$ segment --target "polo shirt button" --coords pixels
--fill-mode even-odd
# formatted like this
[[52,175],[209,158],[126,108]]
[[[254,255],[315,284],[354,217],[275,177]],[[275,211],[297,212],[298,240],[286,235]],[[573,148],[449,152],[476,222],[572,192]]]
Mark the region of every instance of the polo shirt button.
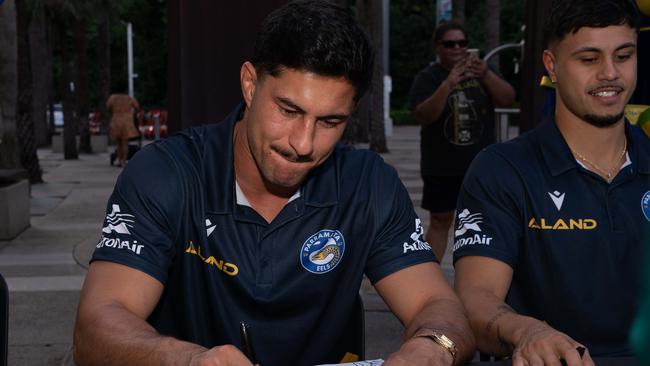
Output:
[[269,262],[267,258],[263,258],[261,261],[261,267],[265,268],[266,267],[268,266],[268,262]]

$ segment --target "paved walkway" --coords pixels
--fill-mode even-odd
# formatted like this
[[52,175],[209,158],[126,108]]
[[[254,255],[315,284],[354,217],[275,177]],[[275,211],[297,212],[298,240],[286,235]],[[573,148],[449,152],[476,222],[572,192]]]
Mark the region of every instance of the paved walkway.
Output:
[[[38,152],[46,183],[32,186],[31,195],[31,227],[12,241],[0,241],[0,272],[6,278],[10,290],[9,329],[9,365],[71,365],[70,350],[74,320],[79,294],[92,249],[99,239],[107,200],[120,170],[108,165],[108,153],[81,155],[79,160],[64,161],[61,154],[52,153],[49,149],[42,149]],[[366,307],[367,358],[385,357],[399,346],[402,327],[369,285],[365,284],[361,291]],[[422,185],[419,175],[419,129],[415,127],[396,127],[388,142],[390,153],[383,155],[386,161],[396,167],[416,206],[420,204]],[[442,266],[450,277],[452,273],[448,254]],[[428,222],[428,215],[417,207],[424,223]]]

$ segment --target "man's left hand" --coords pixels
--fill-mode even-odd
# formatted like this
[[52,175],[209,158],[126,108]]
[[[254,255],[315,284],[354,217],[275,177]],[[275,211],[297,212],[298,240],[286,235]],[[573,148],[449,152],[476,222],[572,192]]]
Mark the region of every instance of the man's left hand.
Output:
[[383,365],[386,366],[405,366],[409,365],[418,366],[424,366],[453,365],[453,359],[449,351],[429,338],[423,337],[417,337],[409,340],[403,343],[399,351],[393,353]]
[[475,77],[480,80],[483,80],[486,76],[489,70],[486,62],[482,60],[478,59],[477,59],[467,66],[466,71],[470,73]]

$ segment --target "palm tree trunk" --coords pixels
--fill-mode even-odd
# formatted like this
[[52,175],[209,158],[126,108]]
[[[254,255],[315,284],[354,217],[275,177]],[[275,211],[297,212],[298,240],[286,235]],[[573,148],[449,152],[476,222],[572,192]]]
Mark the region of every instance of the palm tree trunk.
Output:
[[384,108],[384,87],[383,42],[383,1],[373,0],[369,2],[369,13],[371,28],[371,39],[374,51],[374,62],[372,83],[371,90],[371,117],[370,140],[370,149],[374,151],[382,153],[388,151],[385,133]]
[[75,31],[76,71],[76,93],[78,128],[80,137],[79,150],[80,153],[92,153],[90,142],[89,121],[88,117],[90,109],[89,104],[88,59],[87,51],[88,47],[88,41],[86,36],[87,28],[85,20],[81,19],[75,19]]
[[22,166],[28,171],[30,183],[37,183],[42,182],[42,174],[39,163],[37,153],[37,147],[35,138],[34,123],[32,117],[33,99],[32,92],[33,86],[32,81],[31,56],[29,38],[29,25],[31,18],[31,11],[28,6],[27,0],[16,0],[16,11],[18,61],[18,95],[16,112],[17,118],[17,134],[20,150],[20,158]]
[[49,127],[46,120],[46,109],[48,102],[48,96],[49,92],[47,76],[48,70],[47,22],[45,7],[40,4],[36,4],[30,25],[29,34],[31,56],[32,56],[31,64],[33,80],[33,106],[32,113],[34,124],[36,142],[38,147],[49,145]]
[[99,25],[97,48],[99,72],[99,95],[97,107],[97,110],[100,114],[100,134],[108,134],[109,118],[106,104],[111,92],[111,59],[110,36],[110,19],[108,13],[105,13],[102,17],[101,21]]
[[[356,114],[358,125],[354,126],[364,137],[369,135],[370,141],[370,149],[379,152],[383,152],[387,151],[384,124],[383,79],[384,73],[383,69],[382,46],[382,2],[377,0],[356,0],[356,8],[360,24],[364,27],[370,36],[372,45],[375,53],[373,76],[369,93],[365,98],[360,101],[358,110]],[[366,126],[370,126],[369,133]],[[364,141],[359,139],[353,142]]]
[[5,0],[0,9],[0,51],[0,94],[0,168],[17,168],[20,166],[16,135],[16,118],[15,113],[16,109],[17,89],[17,70],[16,66],[17,60],[16,17],[14,0]]

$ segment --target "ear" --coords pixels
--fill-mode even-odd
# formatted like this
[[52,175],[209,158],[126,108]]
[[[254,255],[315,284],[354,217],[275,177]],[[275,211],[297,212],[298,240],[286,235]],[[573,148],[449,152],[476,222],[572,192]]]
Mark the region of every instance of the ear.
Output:
[[552,52],[551,50],[547,49],[543,51],[542,60],[551,80],[554,85],[557,81],[556,62],[555,56]]
[[247,107],[250,107],[255,91],[256,85],[258,80],[255,68],[252,63],[246,61],[242,66],[240,72],[240,80],[243,97]]

